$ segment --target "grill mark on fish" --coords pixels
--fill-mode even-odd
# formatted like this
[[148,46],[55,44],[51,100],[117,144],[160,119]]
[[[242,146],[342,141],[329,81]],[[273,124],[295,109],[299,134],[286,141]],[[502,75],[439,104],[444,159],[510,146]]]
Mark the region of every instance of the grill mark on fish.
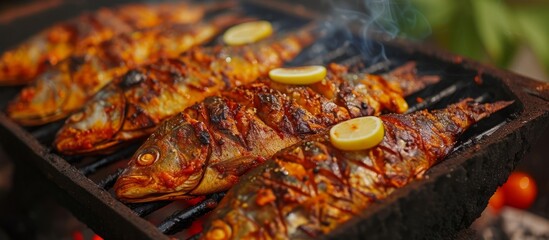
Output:
[[131,70],[125,74],[122,78],[122,80],[119,85],[121,88],[126,89],[131,87],[137,84],[141,83],[146,79],[146,75],[137,70],[133,69],[135,70]]
[[199,135],[198,138],[200,142],[204,145],[209,145],[210,143],[210,137],[209,133],[205,131],[201,131],[200,133],[199,131]]
[[364,102],[360,102],[358,99],[349,83],[345,82],[345,83],[340,85],[340,90],[338,95],[339,101],[341,101],[347,109],[353,118],[370,114],[374,111]]
[[70,57],[69,62],[69,68],[70,72],[76,72],[85,62],[85,61],[84,57],[75,55],[74,55]]
[[277,189],[287,189],[293,191],[293,193],[297,193],[303,196],[311,196],[311,194],[304,189],[302,189],[299,187],[285,182],[273,180],[274,179],[269,178],[269,176],[263,176],[265,182],[269,184],[269,186],[276,190]]
[[202,145],[210,145],[211,141],[210,140],[211,137],[205,125],[201,122],[198,122],[197,120],[196,124],[193,124],[194,129],[195,127],[196,136]]
[[226,136],[233,141],[237,142],[243,147],[247,149],[248,147],[241,134],[236,124],[237,123],[230,108],[229,109],[228,103],[225,99],[217,97],[210,97],[212,98],[207,98],[204,102],[208,111],[209,119],[211,124],[218,130],[222,132],[222,134]]

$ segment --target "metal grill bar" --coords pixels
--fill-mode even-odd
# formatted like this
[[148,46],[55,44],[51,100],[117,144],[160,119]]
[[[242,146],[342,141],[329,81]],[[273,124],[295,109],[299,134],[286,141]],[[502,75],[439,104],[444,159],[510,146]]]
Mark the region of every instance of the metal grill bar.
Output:
[[115,183],[118,178],[122,173],[125,170],[122,168],[118,168],[115,173],[109,175],[104,179],[99,182],[98,185],[102,188],[106,190],[107,190],[113,187]]
[[118,152],[115,153],[106,157],[100,159],[84,167],[80,168],[80,171],[85,175],[89,175],[95,173],[97,170],[110,164],[118,161],[130,156],[138,149],[139,145],[138,144],[134,144],[129,147],[123,149]]
[[[339,47],[338,47],[326,53],[323,53],[321,57],[316,56],[311,59],[304,61],[299,64],[304,65],[309,65],[320,64],[322,65],[333,61],[338,58],[343,56],[348,53],[349,52],[347,52],[349,48],[351,43],[350,42],[346,42]],[[315,51],[314,49],[311,51]],[[318,51],[320,50],[315,50]]]
[[176,212],[168,218],[163,221],[158,227],[160,231],[166,234],[173,234],[178,232],[190,226],[195,219],[201,216],[214,209],[222,198],[225,196],[225,193],[217,193],[213,194],[206,199],[194,206],[186,210]]
[[483,138],[490,135],[500,128],[506,124],[506,121],[504,121],[502,122],[474,137],[464,142],[458,146],[454,147],[452,153],[455,152],[459,151],[464,148],[473,144],[474,144],[479,141]]
[[424,109],[434,105],[444,99],[454,94],[458,91],[465,88],[468,84],[466,81],[460,81],[453,84],[441,91],[439,93],[427,98],[422,102],[416,104],[410,107],[406,113],[409,113]]
[[[388,71],[390,66],[391,66],[392,62],[388,60],[385,60],[371,65],[362,70],[363,73],[370,74],[384,70],[384,71]],[[341,63],[344,65],[350,64],[352,63],[347,60]],[[357,56],[359,57],[358,60],[363,60],[361,56]]]
[[54,139],[49,139],[56,135],[55,134],[63,125],[65,121],[64,120],[60,120],[46,125],[39,128],[31,132],[31,136],[32,135],[37,139],[42,142],[49,140],[53,140]]
[[86,157],[81,155],[67,156],[65,155],[61,157],[64,159],[65,159],[68,163],[75,164],[81,161]]
[[482,103],[486,101],[490,96],[489,94],[485,93],[479,96],[474,99],[477,102]]
[[127,206],[138,215],[142,217],[146,216],[151,213],[157,210],[166,206],[171,203],[173,202],[171,201],[155,201],[157,202],[145,203],[138,203],[128,204]]

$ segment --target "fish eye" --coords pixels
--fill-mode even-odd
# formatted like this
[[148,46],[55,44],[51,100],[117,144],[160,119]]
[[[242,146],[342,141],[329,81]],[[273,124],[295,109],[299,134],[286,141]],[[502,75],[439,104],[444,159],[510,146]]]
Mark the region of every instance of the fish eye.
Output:
[[137,158],[137,163],[142,166],[147,166],[153,163],[158,159],[160,154],[159,154],[158,150],[154,149],[148,149],[139,154]]

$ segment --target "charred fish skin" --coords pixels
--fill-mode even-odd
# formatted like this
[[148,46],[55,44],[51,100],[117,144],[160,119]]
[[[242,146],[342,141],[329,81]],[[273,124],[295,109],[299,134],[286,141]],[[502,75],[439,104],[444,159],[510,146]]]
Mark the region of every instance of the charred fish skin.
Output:
[[[384,111],[403,113],[408,107],[403,95],[405,91],[398,86],[411,86],[424,84],[423,75],[412,78],[394,78],[389,81],[378,75],[359,74],[349,73],[346,67],[332,63],[328,68],[327,77],[322,81],[314,84],[302,86],[277,83],[267,78],[261,78],[256,82],[238,87],[215,96],[207,98],[161,124],[158,128],[136,152],[129,162],[129,166],[119,178],[115,186],[115,191],[119,199],[129,202],[139,202],[165,199],[186,198],[214,193],[228,189],[237,182],[242,174],[260,164],[273,154],[311,135],[321,132],[330,126],[350,118],[380,114]],[[155,161],[144,164],[141,158],[147,153],[156,150]],[[414,64],[406,64],[404,68],[408,68]],[[166,176],[172,181],[163,181]],[[393,72],[400,72],[402,68],[398,68]]]
[[193,25],[185,25],[179,24],[162,26],[120,35],[95,46],[90,46],[72,55],[60,63],[50,67],[37,77],[36,81],[24,88],[16,98],[10,102],[6,110],[9,117],[20,124],[25,126],[40,125],[64,118],[81,107],[98,91],[113,79],[121,75],[130,69],[163,58],[174,58],[192,47],[209,41],[226,27],[240,21],[237,14],[219,16],[208,23],[201,23]]
[[3,53],[0,57],[0,85],[19,85],[31,82],[36,76],[44,71],[48,66],[55,65],[73,53],[89,46],[96,46],[102,42],[123,33],[129,33],[136,30],[148,28],[164,24],[186,24],[198,22],[205,13],[207,7],[198,5],[194,6],[187,3],[165,3],[161,4],[129,4],[112,9],[102,8],[95,12],[84,14],[74,19],[54,25],[14,48]]
[[322,133],[283,150],[276,154],[263,165],[249,172],[224,198],[206,224],[202,239],[313,239],[329,232],[350,218],[359,214],[375,201],[384,199],[395,190],[420,177],[425,171],[445,157],[451,150],[458,136],[475,123],[495,112],[511,104],[511,102],[498,102],[490,104],[479,104],[467,99],[445,109],[432,111],[422,111],[404,115],[392,114],[381,116],[385,129],[385,137],[379,145],[369,150],[355,151],[342,151],[331,145],[328,133]]
[[299,30],[294,34],[289,34],[283,37],[250,45],[226,47],[217,46],[208,48],[195,47],[175,59],[162,59],[158,62],[137,68],[115,80],[109,84],[85,105],[83,109],[71,115],[57,135],[53,146],[62,154],[87,154],[100,153],[118,146],[123,143],[145,137],[152,132],[161,121],[182,111],[189,106],[223,90],[247,83],[267,74],[270,69],[280,66],[297,55],[303,48],[312,42],[316,34],[312,27],[308,26]]

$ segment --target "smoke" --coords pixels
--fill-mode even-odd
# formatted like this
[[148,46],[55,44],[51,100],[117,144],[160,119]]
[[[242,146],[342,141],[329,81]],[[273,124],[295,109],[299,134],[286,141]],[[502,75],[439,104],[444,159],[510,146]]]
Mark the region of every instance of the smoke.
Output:
[[409,0],[367,0],[345,1],[330,0],[329,4],[333,10],[330,15],[330,20],[326,22],[325,26],[328,31],[333,31],[337,38],[342,37],[347,41],[352,43],[359,52],[366,63],[373,64],[380,62],[388,61],[385,47],[381,42],[374,40],[379,38],[388,39],[393,39],[399,37],[414,40],[419,40],[423,39],[431,34],[431,29],[429,24],[423,14],[416,10]]

